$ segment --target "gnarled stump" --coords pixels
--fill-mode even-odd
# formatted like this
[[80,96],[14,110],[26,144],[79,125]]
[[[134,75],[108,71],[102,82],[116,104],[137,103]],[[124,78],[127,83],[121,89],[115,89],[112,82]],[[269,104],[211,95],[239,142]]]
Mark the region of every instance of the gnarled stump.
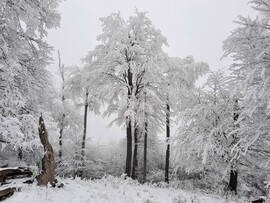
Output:
[[54,180],[55,174],[55,163],[53,149],[48,139],[48,134],[46,130],[44,121],[42,117],[42,115],[39,119],[39,129],[38,127],[39,135],[40,139],[42,144],[44,148],[44,155],[42,159],[42,169],[41,174],[37,176],[37,180],[39,185],[46,185],[50,182],[52,184]]

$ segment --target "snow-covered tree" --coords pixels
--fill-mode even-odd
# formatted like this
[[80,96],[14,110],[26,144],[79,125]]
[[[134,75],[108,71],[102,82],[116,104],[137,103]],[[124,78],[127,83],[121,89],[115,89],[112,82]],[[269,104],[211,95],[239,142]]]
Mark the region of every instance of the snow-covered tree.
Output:
[[142,96],[144,87],[148,85],[155,80],[159,80],[162,75],[162,71],[160,71],[163,67],[159,65],[158,61],[165,57],[162,51],[162,46],[166,44],[166,40],[161,34],[152,24],[150,20],[146,17],[146,13],[138,12],[136,9],[135,16],[130,17],[127,21],[122,18],[119,13],[114,13],[105,18],[101,18],[103,25],[103,33],[97,37],[102,42],[85,58],[86,66],[92,69],[91,74],[95,76],[94,80],[90,81],[91,88],[98,89],[100,97],[107,103],[107,109],[104,115],[109,116],[114,113],[118,114],[115,122],[121,125],[126,123],[127,145],[126,173],[129,177],[131,174],[132,142],[132,135],[141,124],[144,117],[139,117],[141,110],[138,106],[144,100]]
[[[58,138],[58,146],[54,145],[55,151],[58,150],[57,167],[57,174],[62,176],[67,174],[72,175],[76,174],[76,170],[81,163],[81,160],[78,160],[79,154],[81,150],[78,144],[81,139],[81,132],[83,128],[83,118],[80,111],[79,106],[77,102],[80,98],[76,100],[72,91],[70,94],[70,78],[69,78],[71,71],[71,67],[65,67],[62,63],[60,53],[58,50],[59,74],[61,78],[61,85],[60,90],[55,90],[50,94],[51,106],[47,109],[51,112],[51,115],[57,124]],[[80,81],[78,79],[78,84]]]
[[206,83],[203,88],[192,91],[183,100],[183,110],[180,114],[180,127],[177,132],[176,142],[176,165],[180,167],[184,167],[187,172],[198,172],[211,169],[217,170],[226,169],[232,170],[236,175],[237,169],[236,161],[238,157],[232,151],[239,140],[239,134],[235,133],[236,129],[237,117],[240,113],[236,110],[237,105],[236,100],[230,96],[230,90],[232,87],[231,79],[221,71],[211,73]]
[[[169,95],[172,108],[175,106],[176,97],[174,93],[180,88],[194,85],[195,80],[206,71],[207,67],[206,63],[195,63],[192,57],[188,57],[183,60],[176,58],[169,58],[162,50],[162,46],[167,44],[165,39],[146,16],[146,13],[138,12],[136,9],[135,16],[130,17],[126,22],[120,15],[120,13],[114,13],[105,18],[101,18],[103,25],[103,33],[97,37],[101,42],[85,59],[85,66],[90,70],[89,75],[95,76],[89,82],[92,89],[98,89],[100,97],[106,102],[107,109],[103,115],[108,116],[114,113],[118,114],[117,118],[113,121],[121,125],[126,123],[127,146],[126,173],[136,179],[138,137],[138,133],[148,136],[153,136],[162,130],[165,125],[167,111],[166,105]],[[131,170],[132,144],[132,135],[134,139],[133,167]],[[150,134],[146,132],[147,126],[153,129]],[[147,150],[147,144],[144,149]]]
[[58,49],[58,53],[59,67],[58,65],[60,75],[61,77],[62,82],[61,89],[61,102],[63,107],[60,117],[60,123],[59,140],[59,163],[61,163],[62,155],[62,149],[63,141],[62,143],[64,128],[65,127],[64,125],[66,114],[65,103],[66,97],[64,93],[66,87],[65,81],[66,73],[66,69],[64,65],[63,63],[62,65],[60,52]]
[[30,1],[8,0],[2,0],[0,7],[0,85],[0,133],[1,141],[10,144],[16,148],[29,149],[38,145],[37,129],[38,117],[42,112],[45,117],[50,115],[45,109],[48,95],[48,89],[51,89],[50,84],[50,73],[44,68],[51,62],[50,53],[52,49],[45,40],[47,34],[47,30],[58,27],[60,20],[60,14],[56,11],[60,0]]
[[242,137],[235,147],[235,151],[244,155],[251,153],[255,154],[253,150],[257,149],[258,153],[259,153],[266,158],[263,162],[265,164],[269,163],[267,153],[263,152],[270,147],[265,145],[269,142],[270,120],[270,70],[269,66],[270,54],[270,26],[269,22],[270,18],[270,0],[256,0],[251,1],[254,9],[260,12],[261,16],[255,19],[240,16],[237,22],[239,26],[232,33],[224,43],[223,48],[225,51],[225,56],[229,55],[233,57],[234,62],[231,66],[232,74],[238,81],[238,88],[240,88],[243,96],[240,106],[242,108],[239,120],[240,125],[237,133]]
[[183,95],[189,90],[194,89],[196,80],[201,76],[207,73],[208,69],[208,64],[201,62],[195,62],[192,56],[188,56],[183,59],[176,57],[171,57],[167,59],[167,67],[164,74],[167,80],[168,84],[160,84],[158,87],[165,90],[166,98],[165,106],[166,106],[165,112],[166,118],[165,123],[166,121],[166,139],[167,147],[166,151],[165,170],[165,182],[169,182],[169,174],[170,152],[170,129],[171,117],[176,115],[178,112],[178,105],[182,106],[181,105]]
[[85,158],[86,135],[87,133],[87,119],[89,111],[96,113],[94,114],[99,114],[99,110],[102,104],[102,102],[97,98],[99,98],[96,93],[96,89],[92,88],[92,86],[88,83],[93,79],[89,72],[88,68],[83,68],[76,66],[68,68],[68,72],[66,82],[66,89],[65,93],[68,98],[72,101],[71,104],[77,106],[77,110],[79,111],[81,107],[84,107],[83,125],[77,125],[82,127],[82,137],[80,153],[76,152],[77,156],[76,159],[78,159],[81,161],[76,165],[80,165],[81,171],[77,169],[78,175],[82,175],[83,169],[87,161]]

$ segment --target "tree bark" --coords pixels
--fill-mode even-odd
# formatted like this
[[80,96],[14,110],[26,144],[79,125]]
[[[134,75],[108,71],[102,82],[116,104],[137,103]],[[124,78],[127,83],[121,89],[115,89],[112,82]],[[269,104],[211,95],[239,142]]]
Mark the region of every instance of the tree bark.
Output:
[[237,171],[232,169],[230,172],[230,178],[228,188],[228,190],[233,191],[236,195],[237,193],[237,185],[238,177],[238,173]]
[[144,138],[144,152],[143,167],[143,183],[147,182],[146,181],[147,165],[147,147],[148,131],[148,124],[146,119],[145,123],[145,127]]
[[82,144],[81,159],[84,167],[84,163],[85,147],[86,139],[87,125],[87,121],[88,105],[88,94],[89,96],[88,88],[86,88],[85,106],[84,113],[84,126],[83,133]]
[[[61,163],[62,159],[62,151],[63,145],[62,141],[63,137],[64,125],[64,121],[66,116],[64,112],[62,115],[60,126],[59,137],[59,164]],[[63,94],[62,97],[62,104],[64,104],[65,98]]]
[[0,201],[4,200],[9,197],[13,195],[15,190],[17,189],[13,187],[14,188],[8,188],[1,190],[0,191]]
[[22,147],[18,147],[18,159],[21,160],[22,160],[23,156]]
[[126,164],[125,172],[129,178],[131,176],[131,172],[132,150],[132,130],[131,121],[128,121],[126,132],[127,136],[127,147]]
[[[238,172],[235,168],[235,164],[233,164],[231,165],[230,178],[228,188],[228,190],[233,191],[236,195],[237,193],[237,185],[238,177],[237,179],[238,173]],[[239,124],[237,124],[237,121],[239,117],[239,110],[238,99],[235,99],[235,102],[233,108],[234,111],[233,116],[234,124],[234,128],[239,128]],[[234,139],[232,144],[235,144],[237,142],[237,138],[236,135],[232,135],[233,139]],[[235,161],[236,163],[236,160]]]
[[39,119],[39,126],[38,130],[41,143],[43,145],[44,149],[44,155],[42,159],[42,169],[41,174],[37,176],[38,185],[46,185],[50,182],[52,184],[54,180],[55,174],[55,165],[54,154],[53,149],[50,143],[49,143],[47,130],[46,130],[44,121],[42,117],[42,115]]
[[0,182],[1,184],[5,182],[6,180],[11,179],[23,178],[30,177],[33,175],[32,171],[30,171],[30,169],[22,167],[11,167],[9,168],[1,168],[0,173]]
[[169,169],[170,153],[170,142],[169,144],[170,138],[170,107],[168,103],[166,106],[167,107],[166,118],[166,140],[167,146],[166,153],[165,170],[165,182],[169,183]]
[[137,156],[138,142],[138,128],[135,124],[134,135],[134,147],[133,158],[133,162],[132,177],[131,175],[132,179],[137,179],[137,174],[138,160]]
[[62,139],[63,135],[64,123],[63,125],[64,121],[65,114],[63,114],[62,117],[60,125],[59,138],[59,164],[61,163],[62,159]]
[[[125,172],[129,178],[131,176],[132,160],[132,131],[131,118],[128,118],[127,116],[127,127],[126,131],[127,141],[127,147],[126,164]],[[132,96],[133,87],[132,76],[131,70],[130,66],[127,73],[128,85],[128,95],[127,108],[131,108],[130,107],[129,103]],[[131,61],[130,60],[126,55],[127,59],[127,62]]]

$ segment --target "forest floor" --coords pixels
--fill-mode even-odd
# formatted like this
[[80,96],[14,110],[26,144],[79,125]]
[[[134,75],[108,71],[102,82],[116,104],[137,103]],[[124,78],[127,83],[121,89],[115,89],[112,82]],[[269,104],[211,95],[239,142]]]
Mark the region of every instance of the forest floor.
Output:
[[60,203],[81,203],[85,202],[90,203],[138,203],[164,203],[168,203],[172,202],[179,203],[226,203],[247,202],[247,200],[241,199],[224,198],[216,195],[205,194],[197,192],[193,192],[185,191],[168,186],[169,185],[158,186],[154,184],[146,184],[142,185],[137,182],[130,179],[123,179],[110,176],[97,180],[82,180],[78,178],[74,179],[59,179],[59,181],[64,183],[64,188],[41,187],[34,183],[29,185],[25,185],[22,187],[20,192],[15,192],[15,194],[4,201],[6,203],[46,203],[51,202]]

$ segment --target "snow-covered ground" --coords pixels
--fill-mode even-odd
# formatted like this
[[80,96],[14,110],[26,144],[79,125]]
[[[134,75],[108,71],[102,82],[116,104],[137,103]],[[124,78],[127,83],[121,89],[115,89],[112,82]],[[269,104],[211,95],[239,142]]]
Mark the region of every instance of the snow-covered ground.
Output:
[[97,203],[101,202],[108,203],[141,203],[155,203],[161,202],[168,203],[172,202],[179,203],[187,203],[191,202],[196,203],[222,203],[247,202],[243,200],[231,201],[233,200],[227,200],[218,196],[197,193],[193,193],[170,187],[163,187],[152,185],[142,185],[129,179],[124,180],[122,179],[109,176],[109,177],[98,180],[81,180],[78,178],[74,180],[70,179],[59,180],[65,184],[64,188],[41,187],[37,186],[36,183],[24,186],[20,192],[16,192],[13,196],[3,201],[6,203],[43,203],[47,202],[64,203],[81,203],[85,202],[90,203]]

